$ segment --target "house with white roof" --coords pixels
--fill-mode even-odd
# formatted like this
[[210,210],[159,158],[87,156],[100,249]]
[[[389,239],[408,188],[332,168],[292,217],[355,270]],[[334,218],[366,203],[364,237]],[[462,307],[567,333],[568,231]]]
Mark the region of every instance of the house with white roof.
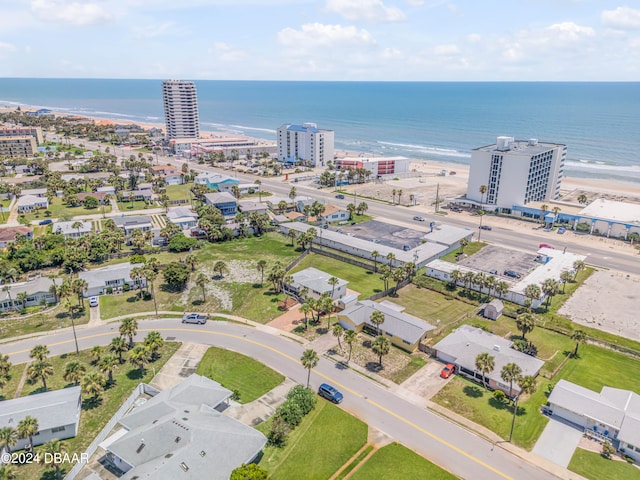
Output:
[[[310,267],[292,274],[293,281],[289,284],[284,284],[284,290],[294,295],[299,295],[300,291],[306,288],[308,291],[308,296],[312,298],[317,299],[324,294],[328,295],[334,300],[338,300],[346,295],[348,282],[342,279],[333,276],[325,272],[312,267]],[[337,282],[333,285],[329,282],[331,278],[336,278]]]
[[31,195],[24,195],[19,197],[16,203],[18,213],[29,213],[35,210],[42,209],[47,209],[49,206],[49,202],[46,197],[42,197]]
[[597,438],[610,440],[613,446],[636,461],[640,461],[640,395],[630,391],[604,386],[599,393],[567,381],[561,378],[555,386],[548,400],[547,413],[559,417],[584,430]]
[[501,371],[504,366],[510,363],[515,363],[520,367],[523,376],[537,376],[544,363],[543,361],[518,351],[512,348],[513,342],[502,337],[487,332],[482,329],[463,324],[442,340],[432,347],[439,360],[456,365],[456,372],[483,384],[483,375],[475,369],[475,360],[480,353],[487,353],[493,357],[495,365],[493,371],[485,375],[487,386],[495,390],[500,390],[513,397],[517,396],[521,390],[515,382],[510,393],[510,385],[501,379]]
[[[42,305],[43,300],[48,305],[56,302],[56,296],[50,292],[53,281],[47,277],[39,276],[26,282],[14,283],[7,284],[9,288],[8,290],[0,289],[0,311],[3,312],[10,310],[18,310],[24,307],[30,307]],[[25,292],[26,296],[24,301],[24,305],[18,300],[18,295]]]
[[62,235],[67,239],[72,238],[79,238],[92,232],[92,221],[68,221],[66,222],[58,222],[54,224],[53,229],[53,233],[58,233]]
[[123,480],[161,480],[194,479],[227,480],[235,468],[245,463],[251,463],[259,454],[266,443],[266,437],[258,431],[220,412],[233,393],[213,380],[194,374],[181,383],[156,395],[143,404],[138,406],[120,420],[121,429],[113,435],[114,441],[105,440],[106,460],[125,475],[119,477]]
[[197,226],[198,214],[194,212],[191,208],[185,207],[174,207],[168,209],[166,216],[168,221],[178,226],[183,229],[191,228]]
[[[436,327],[417,317],[404,313],[404,307],[389,301],[377,302],[369,300],[363,300],[351,304],[344,310],[337,314],[337,318],[344,329],[353,330],[359,332],[365,330],[375,334],[380,328],[380,334],[386,337],[395,345],[405,350],[412,352],[418,349],[428,336],[428,332],[434,330]],[[378,327],[371,322],[371,316],[376,310],[384,315],[384,322]]]
[[194,182],[196,184],[204,184],[209,188],[215,190],[222,191],[222,188],[229,189],[234,185],[240,185],[240,180],[219,173],[211,172],[202,172],[195,177]]
[[[7,400],[0,402],[0,429],[7,427],[16,428],[18,424],[28,416],[35,418],[38,422],[38,431],[33,437],[33,446],[41,445],[54,439],[63,440],[77,436],[80,419],[82,398],[80,385]],[[21,439],[12,447],[12,451],[24,449],[29,444],[29,439]]]
[[109,288],[115,291],[123,289],[125,284],[131,289],[138,288],[144,288],[147,281],[143,278],[135,280],[131,278],[131,269],[138,267],[142,267],[143,263],[132,264],[128,262],[126,263],[118,264],[91,270],[78,272],[79,277],[87,282],[87,288],[83,295],[87,297],[106,294]]
[[147,216],[138,215],[124,216],[119,217],[113,217],[113,220],[117,227],[123,229],[126,235],[130,235],[134,230],[141,230],[144,232],[152,229],[153,226],[151,218]]

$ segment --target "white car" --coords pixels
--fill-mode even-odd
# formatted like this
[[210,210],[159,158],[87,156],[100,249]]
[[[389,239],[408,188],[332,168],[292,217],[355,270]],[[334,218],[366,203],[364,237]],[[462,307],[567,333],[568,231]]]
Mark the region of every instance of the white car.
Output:
[[94,297],[90,297],[89,302],[90,307],[97,307],[99,304],[99,300],[97,296],[92,296]]
[[182,323],[203,324],[205,324],[207,320],[207,315],[203,314],[192,313],[190,314],[185,314],[182,318]]

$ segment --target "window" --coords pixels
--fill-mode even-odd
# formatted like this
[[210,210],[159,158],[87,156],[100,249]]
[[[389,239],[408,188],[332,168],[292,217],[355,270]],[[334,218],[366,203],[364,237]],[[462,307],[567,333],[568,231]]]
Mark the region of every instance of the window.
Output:
[[54,433],[60,432],[65,430],[65,427],[63,426],[61,427],[55,427],[51,429],[51,432]]

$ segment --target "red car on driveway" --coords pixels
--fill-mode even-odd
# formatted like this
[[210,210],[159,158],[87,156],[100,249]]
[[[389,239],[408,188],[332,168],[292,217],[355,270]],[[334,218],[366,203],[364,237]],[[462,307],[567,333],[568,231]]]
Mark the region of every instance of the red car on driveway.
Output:
[[450,377],[451,375],[455,373],[455,365],[450,363],[444,367],[440,373],[440,376],[445,379]]

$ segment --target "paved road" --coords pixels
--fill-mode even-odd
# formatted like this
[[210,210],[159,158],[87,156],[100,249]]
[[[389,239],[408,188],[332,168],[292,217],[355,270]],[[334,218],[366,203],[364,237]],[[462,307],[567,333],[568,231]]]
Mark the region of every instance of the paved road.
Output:
[[[341,369],[328,359],[322,358],[311,376],[314,389],[324,380],[334,384],[345,393],[343,408],[462,478],[489,480],[536,480],[558,478],[499,447],[492,448],[491,443],[448,421],[428,411],[415,406],[364,377],[348,369]],[[258,360],[300,383],[306,382],[306,372],[298,362],[304,347],[280,336],[267,333],[258,328],[223,322],[210,322],[204,326],[182,325],[175,319],[139,321],[139,341],[150,329],[159,330],[166,339],[215,345],[240,352]],[[81,349],[107,344],[113,336],[118,335],[118,323],[79,330],[79,344]],[[9,354],[13,363],[27,362],[29,350],[43,339],[31,339],[1,346],[2,353]],[[72,332],[47,336],[47,344],[53,356],[74,350]]]

